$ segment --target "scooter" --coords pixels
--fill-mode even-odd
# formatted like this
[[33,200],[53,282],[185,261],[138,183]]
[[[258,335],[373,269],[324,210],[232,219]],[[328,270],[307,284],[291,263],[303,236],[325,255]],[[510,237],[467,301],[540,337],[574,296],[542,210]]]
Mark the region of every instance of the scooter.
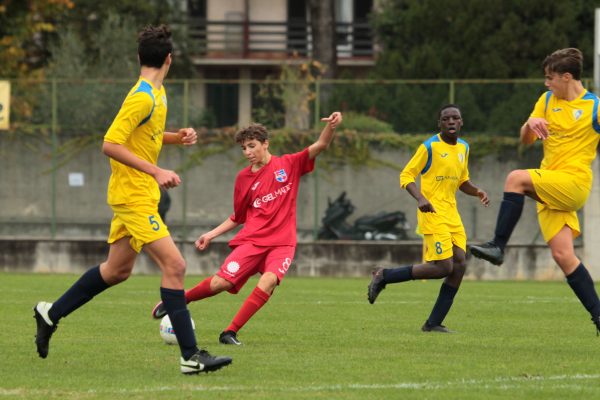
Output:
[[405,240],[409,238],[408,233],[410,226],[406,219],[405,215],[402,211],[386,212],[380,212],[374,215],[366,215],[359,218],[351,225],[345,220],[354,212],[355,207],[347,197],[345,190],[333,202],[328,197],[328,207],[322,220],[322,226],[318,233],[318,239],[359,240]]

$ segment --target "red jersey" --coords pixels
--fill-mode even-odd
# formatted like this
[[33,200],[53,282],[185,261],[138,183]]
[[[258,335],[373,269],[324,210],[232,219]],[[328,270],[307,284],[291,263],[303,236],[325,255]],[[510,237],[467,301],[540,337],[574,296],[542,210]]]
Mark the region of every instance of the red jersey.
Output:
[[296,205],[298,189],[301,176],[314,170],[314,159],[310,161],[308,147],[302,151],[297,153],[284,155],[280,157],[272,155],[269,163],[256,172],[251,171],[251,165],[245,168],[238,173],[235,183],[234,194],[234,212],[230,217],[231,221],[245,225],[228,244],[232,247],[245,243],[251,243],[260,246],[296,246]]

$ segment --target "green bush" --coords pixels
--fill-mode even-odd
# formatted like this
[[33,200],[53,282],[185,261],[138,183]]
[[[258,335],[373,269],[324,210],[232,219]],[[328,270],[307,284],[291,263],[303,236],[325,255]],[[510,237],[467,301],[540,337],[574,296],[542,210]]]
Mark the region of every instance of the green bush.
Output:
[[389,133],[394,132],[392,125],[386,122],[371,116],[354,112],[346,112],[343,116],[343,123],[341,124],[341,128],[358,132],[379,133]]

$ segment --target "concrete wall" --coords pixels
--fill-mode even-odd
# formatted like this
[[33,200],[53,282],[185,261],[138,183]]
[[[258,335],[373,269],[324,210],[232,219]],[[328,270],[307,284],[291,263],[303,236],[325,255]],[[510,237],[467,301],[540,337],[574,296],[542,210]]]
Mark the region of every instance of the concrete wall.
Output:
[[[356,241],[318,241],[298,244],[295,260],[289,272],[289,276],[330,277],[358,277],[367,278],[374,267],[379,266],[386,267],[413,264],[421,258],[422,245],[419,241],[394,243],[390,242]],[[0,271],[9,272],[42,273],[80,273],[105,260],[109,246],[103,241],[77,240],[31,240],[0,240]],[[562,272],[555,265],[546,246],[541,245],[512,246],[507,249],[505,264],[500,268],[476,259],[470,259],[465,279],[472,280],[563,280]],[[193,242],[180,242],[179,246],[187,262],[187,274],[211,275],[216,272],[230,250],[225,241],[212,242],[209,251],[200,253],[194,247]],[[134,274],[157,274],[161,272],[148,256],[143,253],[138,257],[134,270]],[[600,276],[593,276],[599,280]]]
[[[103,260],[106,248],[102,243],[107,236],[112,212],[106,204],[106,187],[110,171],[107,158],[101,154],[99,144],[92,146],[58,169],[53,178],[49,148],[42,140],[32,144],[0,137],[0,180],[4,188],[0,191],[0,239],[4,239],[0,268],[66,272],[84,266],[93,265]],[[345,165],[322,168],[303,178],[298,200],[298,227],[299,231],[298,270],[309,275],[338,270],[351,275],[362,275],[378,262],[411,263],[420,258],[420,247],[409,251],[410,258],[402,256],[405,244],[356,244],[326,243],[312,244],[312,229],[323,214],[329,197],[334,198],[344,190],[357,208],[352,218],[381,211],[403,210],[414,228],[416,221],[415,201],[398,186],[398,171],[391,168],[355,168]],[[212,273],[224,257],[226,248],[200,257],[190,245],[197,236],[221,222],[231,214],[233,183],[238,170],[245,165],[238,148],[227,153],[211,157],[201,165],[181,174],[184,184],[171,191],[172,207],[167,217],[167,222],[174,237],[180,242],[190,264],[190,271],[196,273]],[[539,152],[528,153],[526,158],[519,158],[516,153],[500,157],[472,158],[470,164],[471,180],[488,191],[493,204],[487,208],[481,206],[476,198],[457,193],[459,208],[471,244],[492,238],[505,177],[509,170],[539,165]],[[479,279],[561,278],[540,235],[533,201],[527,200],[523,215],[510,244],[519,251],[508,253],[507,268],[497,269],[473,262],[469,276]],[[597,181],[584,213],[587,219],[582,221],[584,236],[590,239],[586,248],[577,248],[595,277],[600,278],[600,254],[594,249],[600,237],[600,194]],[[166,147],[158,164],[176,170],[183,162],[187,150]],[[388,150],[375,153],[380,159],[403,166],[412,154],[407,151]],[[84,187],[69,186],[69,175],[73,171],[84,175]],[[56,242],[50,242],[52,209],[56,215]],[[139,272],[156,272],[155,267],[140,262]],[[208,258],[211,265],[197,269],[194,265],[205,263]],[[357,258],[345,256],[357,251]],[[579,238],[575,243],[580,247],[583,242]],[[56,193],[53,201],[53,179]],[[231,235],[221,238],[225,242]]]

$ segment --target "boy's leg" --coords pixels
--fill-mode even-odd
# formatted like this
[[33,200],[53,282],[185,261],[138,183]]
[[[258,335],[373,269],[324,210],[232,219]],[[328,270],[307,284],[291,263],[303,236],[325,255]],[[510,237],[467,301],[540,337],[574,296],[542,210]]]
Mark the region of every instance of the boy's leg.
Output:
[[553,257],[567,278],[567,282],[582,304],[589,313],[596,327],[598,332],[600,332],[600,300],[595,289],[594,283],[587,269],[576,256],[574,251],[571,227],[566,226],[548,242],[551,249]]
[[225,357],[213,357],[208,352],[198,349],[196,340],[191,322],[190,314],[186,304],[184,290],[185,262],[170,235],[146,244],[145,249],[152,258],[159,266],[162,272],[161,287],[161,298],[171,321],[181,352],[181,372],[189,374],[212,371],[219,369],[231,363],[231,358]]
[[[262,274],[257,285],[250,295],[244,302],[240,309],[233,319],[231,323],[220,335],[219,341],[224,344],[242,344],[237,339],[237,332],[249,321],[251,317],[263,307],[269,299],[275,288],[283,279],[290,267],[295,253],[295,247],[291,246],[279,246],[271,248],[264,249],[264,262],[259,265],[259,272]],[[259,254],[256,259],[260,259]]]
[[89,301],[95,296],[111,286],[121,282],[129,276],[133,267],[137,253],[129,246],[129,238],[125,237],[111,244],[107,261],[88,270],[57,300],[53,303],[40,302],[34,308],[34,315],[37,324],[36,343],[40,358],[46,358],[48,353],[49,341],[60,319],[68,315]]
[[373,271],[371,281],[368,287],[368,300],[372,305],[380,293],[385,288],[387,284],[403,282],[418,279],[439,279],[448,276],[452,271],[453,263],[452,259],[453,255],[452,233],[448,232],[438,234],[426,234],[424,239],[426,250],[425,259],[429,261],[423,264],[419,264],[386,269],[382,268],[378,268]]
[[501,203],[497,219],[494,239],[484,244],[474,245],[470,247],[472,253],[475,257],[484,259],[496,265],[502,265],[504,257],[504,250],[521,216],[524,204],[525,194],[541,202],[536,192],[529,170],[515,170],[508,175],[505,183],[503,199]]
[[466,269],[465,252],[460,247],[454,246],[453,266],[452,271],[445,280],[440,289],[438,297],[429,317],[422,328],[423,331],[430,331],[449,332],[442,324],[452,305],[453,301],[462,281]]

